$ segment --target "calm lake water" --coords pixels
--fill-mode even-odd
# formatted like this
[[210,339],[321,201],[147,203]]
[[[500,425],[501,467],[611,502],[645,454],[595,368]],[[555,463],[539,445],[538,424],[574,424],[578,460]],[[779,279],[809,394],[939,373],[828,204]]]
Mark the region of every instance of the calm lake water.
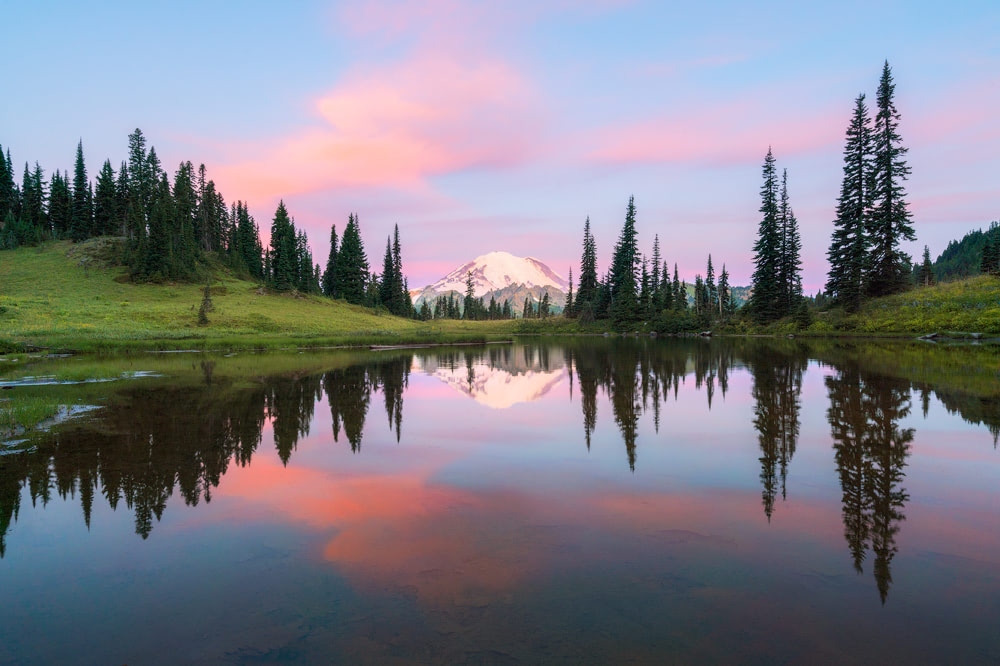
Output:
[[151,355],[121,361],[123,368],[162,375],[59,388],[100,407],[0,457],[0,663],[495,663],[830,662],[1000,662],[1000,351],[989,347],[753,340],[552,339],[546,342],[397,351],[235,356]]

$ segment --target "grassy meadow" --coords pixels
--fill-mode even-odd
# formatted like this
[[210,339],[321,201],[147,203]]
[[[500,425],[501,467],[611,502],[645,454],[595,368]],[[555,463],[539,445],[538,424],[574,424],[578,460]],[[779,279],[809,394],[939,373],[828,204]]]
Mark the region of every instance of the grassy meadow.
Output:
[[226,349],[422,342],[479,341],[512,331],[512,322],[416,322],[321,297],[267,292],[258,285],[218,268],[211,292],[213,306],[207,327],[197,323],[204,285],[192,284],[138,284],[129,282],[125,268],[112,265],[101,256],[107,249],[107,240],[96,239],[79,244],[58,242],[0,252],[0,348],[15,349],[23,345],[78,351],[126,351],[132,349]]

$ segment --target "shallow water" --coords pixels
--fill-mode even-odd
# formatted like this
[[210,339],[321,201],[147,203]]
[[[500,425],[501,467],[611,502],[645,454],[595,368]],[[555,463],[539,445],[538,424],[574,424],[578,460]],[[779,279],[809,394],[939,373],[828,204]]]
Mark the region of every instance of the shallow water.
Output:
[[0,663],[344,662],[348,663],[749,661],[1000,662],[1000,354],[994,348],[759,340],[597,340],[577,338],[470,348],[412,350],[296,356],[293,369],[261,356],[259,373],[227,373],[223,357],[197,359],[186,374],[128,365],[166,375],[104,385],[101,409],[35,437],[29,449],[0,458]]

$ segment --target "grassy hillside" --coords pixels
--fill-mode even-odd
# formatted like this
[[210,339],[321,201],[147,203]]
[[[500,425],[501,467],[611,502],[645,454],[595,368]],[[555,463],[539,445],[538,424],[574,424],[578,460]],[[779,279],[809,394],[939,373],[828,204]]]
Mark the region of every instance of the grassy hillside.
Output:
[[482,340],[486,335],[506,332],[498,322],[418,322],[376,313],[368,309],[320,297],[272,293],[219,269],[212,291],[214,310],[208,315],[209,326],[196,325],[204,286],[192,284],[134,284],[128,281],[123,267],[110,266],[101,260],[103,240],[97,239],[76,245],[60,242],[0,252],[0,347],[23,343],[46,347],[88,350],[143,348],[225,348],[419,341]]

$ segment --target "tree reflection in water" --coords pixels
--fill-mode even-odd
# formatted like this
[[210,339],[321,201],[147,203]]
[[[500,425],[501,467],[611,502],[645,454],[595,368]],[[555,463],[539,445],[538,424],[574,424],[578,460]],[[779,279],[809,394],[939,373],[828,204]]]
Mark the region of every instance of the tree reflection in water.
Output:
[[[155,388],[121,389],[109,395],[105,408],[87,421],[67,424],[36,440],[34,448],[0,457],[0,558],[6,553],[6,534],[18,516],[23,496],[43,506],[55,498],[79,497],[83,519],[89,528],[95,496],[102,495],[113,510],[123,502],[134,514],[136,534],[147,539],[175,490],[190,507],[208,501],[231,465],[248,466],[269,423],[278,457],[287,466],[301,438],[309,433],[317,404],[325,397],[331,413],[334,442],[345,440],[353,452],[360,453],[368,409],[381,393],[388,425],[401,442],[404,399],[413,370],[435,375],[472,397],[482,399],[498,372],[504,390],[524,391],[521,401],[537,400],[552,387],[551,376],[570,377],[571,398],[580,400],[585,447],[590,451],[602,395],[607,401],[631,471],[639,464],[642,415],[651,415],[650,439],[668,436],[661,407],[680,396],[680,384],[693,380],[694,390],[703,390],[708,411],[730,392],[734,371],[745,372],[752,381],[753,426],[759,448],[761,495],[764,512],[770,522],[778,495],[788,499],[790,470],[800,434],[803,377],[811,357],[834,369],[825,381],[829,406],[826,412],[842,496],[843,531],[854,568],[862,573],[868,553],[883,604],[892,583],[892,562],[908,496],[902,483],[915,431],[900,424],[910,414],[912,390],[918,390],[925,415],[932,391],[948,409],[997,433],[1000,421],[997,398],[907,378],[903,370],[890,375],[891,363],[871,371],[872,361],[850,346],[809,345],[793,340],[591,340],[580,337],[553,344],[526,344],[378,353],[333,368],[277,375],[241,384],[220,376],[214,360],[200,362],[200,381],[182,387],[164,381]],[[517,401],[501,401],[483,402],[504,409]]]

